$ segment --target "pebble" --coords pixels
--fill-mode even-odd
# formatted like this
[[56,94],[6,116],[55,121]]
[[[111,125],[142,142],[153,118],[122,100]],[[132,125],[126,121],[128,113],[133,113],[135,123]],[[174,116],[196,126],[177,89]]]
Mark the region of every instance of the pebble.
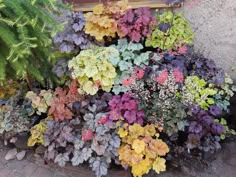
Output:
[[22,150],[24,151],[22,151],[18,153],[17,153],[16,157],[18,161],[19,159],[19,161],[24,159],[25,155],[26,155],[26,151]]
[[8,160],[6,161],[10,160],[15,159],[15,158],[17,154],[17,149],[15,148],[10,150],[9,150],[6,155],[5,158],[5,160]]

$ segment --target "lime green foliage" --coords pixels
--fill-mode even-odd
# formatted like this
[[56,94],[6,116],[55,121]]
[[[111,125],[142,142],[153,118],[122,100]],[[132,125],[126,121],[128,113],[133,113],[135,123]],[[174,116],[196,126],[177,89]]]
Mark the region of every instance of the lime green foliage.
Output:
[[162,15],[158,15],[157,19],[159,24],[169,24],[170,28],[169,29],[165,31],[161,31],[158,27],[154,28],[152,34],[146,41],[146,46],[163,49],[163,50],[170,49],[175,49],[182,46],[186,44],[191,44],[194,37],[193,31],[188,23],[188,21],[183,17],[182,13],[174,14],[170,11],[165,11]]
[[51,36],[55,34],[60,30],[62,26],[58,24],[54,18],[53,19],[52,13],[57,13],[59,9],[59,4],[57,0],[0,0],[0,44],[1,48],[0,55],[0,81],[11,78],[15,78],[20,79],[24,78],[27,74],[31,77],[36,79],[42,83],[44,83],[44,78],[47,78],[51,76],[49,72],[50,72],[51,68],[49,55],[50,57]]
[[185,81],[185,85],[183,89],[183,93],[182,98],[184,103],[188,105],[197,104],[203,109],[207,110],[209,106],[215,104],[215,99],[214,101],[213,96],[217,94],[217,89],[213,88],[213,86],[211,85],[207,86],[207,85],[206,81],[196,76],[188,76]]
[[52,98],[53,98],[53,94],[51,90],[41,90],[40,94],[37,95],[37,94],[31,91],[27,92],[26,97],[28,99],[32,102],[32,107],[36,110],[38,115],[41,115],[41,113],[47,113],[48,109],[51,104]]
[[78,80],[80,87],[77,91],[82,94],[85,93],[92,95],[95,95],[100,88],[108,93],[111,89],[113,84],[114,84],[114,80],[117,74],[115,69],[111,63],[110,64],[109,59],[110,57],[114,57],[119,55],[119,53],[115,48],[111,47],[99,47],[95,49],[89,49],[81,51],[79,55],[75,57],[70,61],[69,62],[69,67],[72,71],[72,76],[73,78]]
[[46,123],[41,121],[40,123],[31,128],[31,135],[29,139],[28,140],[27,146],[28,145],[30,147],[34,146],[36,144],[44,144],[44,134],[47,128],[47,127]]
[[236,131],[232,129],[229,128],[228,125],[227,121],[223,118],[219,119],[221,120],[215,119],[216,124],[217,123],[219,123],[224,126],[224,131],[220,136],[220,137],[223,141],[225,139],[227,135],[236,135]]

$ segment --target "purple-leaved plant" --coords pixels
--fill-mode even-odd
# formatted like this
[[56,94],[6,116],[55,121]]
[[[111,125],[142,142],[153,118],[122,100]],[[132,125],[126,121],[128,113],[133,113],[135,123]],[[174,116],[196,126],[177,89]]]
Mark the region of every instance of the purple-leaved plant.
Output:
[[215,105],[211,106],[210,106],[208,111],[200,109],[200,107],[196,105],[195,105],[191,108],[190,113],[191,111],[191,115],[189,118],[189,127],[188,129],[189,133],[197,134],[200,137],[202,137],[210,133],[214,135],[219,135],[223,133],[224,131],[224,127],[220,124],[215,122],[215,119],[222,115],[222,109]]
[[113,97],[109,102],[110,112],[109,112],[107,117],[108,121],[116,121],[124,119],[127,123],[132,124],[134,123],[143,124],[143,120],[145,115],[144,112],[144,111],[138,109],[138,105],[136,100],[133,97],[126,93],[121,96],[119,95],[113,96]]
[[156,19],[155,18],[152,14],[150,9],[145,7],[144,7],[133,10],[134,9],[128,9],[124,15],[118,20],[118,33],[120,37],[124,37],[126,36],[132,41],[138,42],[140,41],[142,37],[146,37],[150,35],[151,35],[152,29],[152,27],[156,25],[157,23]]
[[59,49],[62,53],[73,53],[77,54],[80,50],[90,48],[92,44],[96,43],[97,44],[94,39],[85,33],[83,29],[84,29],[85,23],[85,18],[82,12],[73,12],[69,17],[69,19],[68,26],[66,26],[64,32],[57,34],[54,38],[54,43]]

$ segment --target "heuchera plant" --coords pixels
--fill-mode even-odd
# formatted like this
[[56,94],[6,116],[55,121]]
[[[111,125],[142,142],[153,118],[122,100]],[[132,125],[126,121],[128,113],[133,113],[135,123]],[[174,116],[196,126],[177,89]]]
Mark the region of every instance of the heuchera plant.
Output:
[[58,87],[53,94],[53,97],[51,101],[50,107],[48,111],[48,115],[51,115],[56,121],[68,119],[72,119],[73,114],[71,108],[70,104],[80,100],[81,98],[77,91],[78,90],[74,90],[77,92],[73,92],[73,88],[72,88],[69,90]]
[[[171,160],[185,159],[196,155],[200,157],[206,152],[212,152],[220,147],[220,141],[230,134],[236,134],[230,127],[231,119],[224,115],[228,113],[230,99],[233,95],[232,79],[213,63],[215,62],[196,54],[191,51],[192,47],[188,45],[193,40],[193,34],[187,22],[182,15],[167,11],[160,15],[159,13],[155,20],[148,8],[139,8],[135,10],[128,9],[124,1],[116,4],[108,3],[96,6],[92,12],[85,15],[77,12],[71,14],[68,27],[54,39],[60,51],[55,51],[54,56],[59,58],[53,68],[53,72],[58,76],[60,87],[52,85],[49,81],[46,89],[53,88],[52,90],[40,90],[41,86],[34,82],[30,83],[30,77],[27,81],[29,88],[37,92],[28,92],[24,100],[25,92],[6,100],[0,100],[0,135],[14,143],[19,136],[31,133],[27,146],[34,146],[41,145],[45,146],[45,163],[51,160],[60,166],[64,166],[69,163],[76,167],[86,162],[95,173],[97,177],[107,175],[109,166],[114,162],[126,168],[131,168],[133,176],[140,177],[153,170],[159,173],[166,170],[166,159]],[[0,87],[0,97],[7,96],[7,91],[11,94],[15,91],[10,83],[6,82],[4,87]],[[183,0],[167,0],[167,4],[174,5]],[[94,42],[96,38],[103,47],[89,45]],[[9,4],[15,4],[10,1],[4,0]],[[145,41],[146,46],[142,46]]]
[[144,7],[133,10],[134,9],[128,9],[125,13],[118,21],[118,33],[121,38],[127,36],[131,41],[140,42],[143,37],[145,37],[150,36],[152,31],[152,27],[156,25],[158,23],[152,14],[150,9],[145,7]]
[[31,104],[29,101],[23,100],[23,95],[22,90],[21,90],[17,92],[17,94],[5,102],[5,104],[0,106],[0,133],[3,137],[5,140],[9,140],[11,138],[15,136],[19,133],[28,132],[31,126],[31,117],[29,116],[32,116],[34,112],[33,107],[32,109]]
[[208,83],[212,83],[218,86],[224,84],[225,80],[225,73],[223,69],[216,66],[216,65],[214,61],[203,57],[198,55],[192,55],[191,58],[190,62],[188,64],[188,70],[190,75],[194,75],[200,77],[200,78],[205,80]]
[[225,74],[224,84],[221,84],[219,88],[217,88],[217,93],[214,97],[217,107],[218,106],[222,109],[227,112],[229,112],[230,100],[234,95],[233,88],[233,80],[228,76],[230,75]]
[[[204,110],[200,108],[201,107],[197,105],[193,105],[189,113],[190,116],[188,118],[189,122],[189,126],[188,130],[189,134],[188,138],[187,147],[190,149],[197,147],[198,147],[200,142],[201,142],[200,139],[204,137],[208,134],[211,133],[209,134],[220,136],[225,132],[224,128],[225,128],[221,123],[220,125],[219,121],[214,121],[216,120],[222,116],[222,109],[215,105],[210,106],[209,109],[210,110]],[[198,141],[191,141],[193,138],[197,140]]]
[[215,104],[214,95],[218,94],[217,93],[217,89],[216,89],[211,85],[207,85],[206,81],[196,76],[188,76],[185,81],[183,90],[182,95],[182,100],[185,104],[190,105],[197,104],[203,109],[207,110],[209,106]]
[[146,43],[145,41],[146,46],[155,48],[159,48],[163,50],[176,49],[186,44],[191,44],[194,37],[192,30],[186,19],[184,19],[183,15],[179,14],[174,14],[170,11],[165,11],[165,12],[157,17],[158,24],[159,24],[157,28],[153,28],[153,30],[151,36],[147,38]]
[[118,57],[119,53],[115,48],[111,47],[100,47],[96,49],[90,49],[81,51],[79,55],[75,57],[70,61],[69,62],[69,67],[72,71],[72,78],[77,79],[80,85],[80,88],[78,89],[79,93],[86,93],[91,95],[95,95],[100,88],[108,93],[111,89],[113,84],[114,84],[114,80],[117,74],[115,69],[109,61],[110,56],[111,57]]
[[182,72],[180,72],[178,68],[174,68],[169,71],[166,67],[162,69],[155,66],[149,67],[145,70],[144,78],[138,81],[131,86],[131,92],[134,97],[138,100],[139,105],[142,110],[145,110],[146,121],[153,124],[158,125],[160,129],[163,129],[163,132],[169,135],[169,136],[179,131],[184,131],[185,127],[187,123],[184,119],[186,116],[185,110],[186,106],[182,104],[180,99],[178,97],[178,93],[181,89],[184,81],[184,76]]
[[127,93],[120,96],[118,95],[113,97],[109,102],[110,111],[107,117],[108,120],[111,121],[117,121],[124,120],[130,124],[136,123],[141,124],[143,124],[144,115],[144,111],[138,109],[137,101],[133,98]]
[[90,36],[85,33],[84,30],[85,22],[85,18],[82,12],[71,12],[73,13],[69,16],[68,23],[65,27],[64,32],[57,34],[54,38],[54,43],[57,48],[59,48],[60,52],[64,53],[72,53],[77,54],[80,50],[90,48],[92,45],[97,44],[95,40]]
[[158,174],[161,172],[166,170],[165,159],[161,156],[165,156],[169,151],[168,145],[159,138],[159,134],[156,128],[153,124],[142,127],[139,124],[129,125],[124,125],[124,127],[119,129],[118,133],[122,139],[122,143],[118,151],[119,153],[119,159],[122,165],[126,168],[131,167],[132,174],[136,177],[140,177],[148,173],[152,169]]
[[29,137],[27,145],[30,147],[32,147],[36,145],[37,144],[44,144],[44,134],[47,128],[47,126],[45,122],[41,121],[40,123],[31,128],[30,132],[31,134],[31,136]]
[[142,52],[141,50],[144,48],[142,44],[138,43],[128,42],[127,39],[119,39],[117,45],[112,45],[112,47],[116,48],[119,52],[120,55],[114,55],[108,59],[117,69],[117,73],[118,75],[115,79],[115,83],[112,90],[115,94],[119,94],[121,92],[125,93],[126,92],[130,90],[130,85],[132,85],[135,80],[140,79],[144,76],[143,75],[145,69],[147,65],[149,65],[150,61],[156,61],[160,60],[160,58],[156,53],[152,53],[151,51]]
[[85,162],[89,162],[90,166],[95,173],[97,177],[100,177],[106,175],[110,164],[112,159],[118,164],[118,153],[117,151],[120,146],[120,139],[115,130],[116,126],[112,126],[113,128],[108,127],[106,124],[106,112],[108,107],[107,103],[111,96],[110,94],[103,94],[100,96],[89,96],[81,102],[75,102],[72,107],[74,113],[75,119],[65,121],[61,122],[52,121],[48,120],[47,125],[48,127],[44,135],[44,144],[47,148],[45,155],[46,160],[52,160],[57,163],[61,166],[65,166],[66,162],[71,162],[73,166],[77,166]]
[[27,92],[27,93],[25,97],[27,99],[29,99],[32,103],[32,107],[37,111],[35,112],[39,115],[41,115],[41,113],[47,113],[48,109],[51,104],[51,99],[52,101],[53,94],[52,90],[41,90],[39,94],[37,94],[32,91]]
[[85,28],[85,32],[90,35],[95,37],[97,41],[103,41],[105,36],[106,37],[111,38],[116,36],[117,28],[117,23],[116,19],[121,15],[122,15],[127,8],[127,4],[123,1],[117,3],[116,4],[108,3],[106,5],[102,4],[100,4],[94,7],[93,12],[89,12],[85,14],[86,21]]

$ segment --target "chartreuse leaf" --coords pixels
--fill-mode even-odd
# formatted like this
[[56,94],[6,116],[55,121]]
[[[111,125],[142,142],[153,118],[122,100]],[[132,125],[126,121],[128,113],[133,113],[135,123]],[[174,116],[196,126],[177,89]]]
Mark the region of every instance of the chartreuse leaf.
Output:
[[116,75],[117,75],[116,70],[110,61],[110,58],[119,58],[119,53],[115,48],[111,47],[99,47],[96,49],[91,49],[83,50],[79,55],[75,57],[70,61],[68,65],[70,70],[72,70],[72,78],[77,79],[80,85],[80,88],[78,89],[81,94],[84,92],[91,95],[95,95],[98,91],[100,89],[105,90],[103,91],[109,92],[111,89],[115,79]]

